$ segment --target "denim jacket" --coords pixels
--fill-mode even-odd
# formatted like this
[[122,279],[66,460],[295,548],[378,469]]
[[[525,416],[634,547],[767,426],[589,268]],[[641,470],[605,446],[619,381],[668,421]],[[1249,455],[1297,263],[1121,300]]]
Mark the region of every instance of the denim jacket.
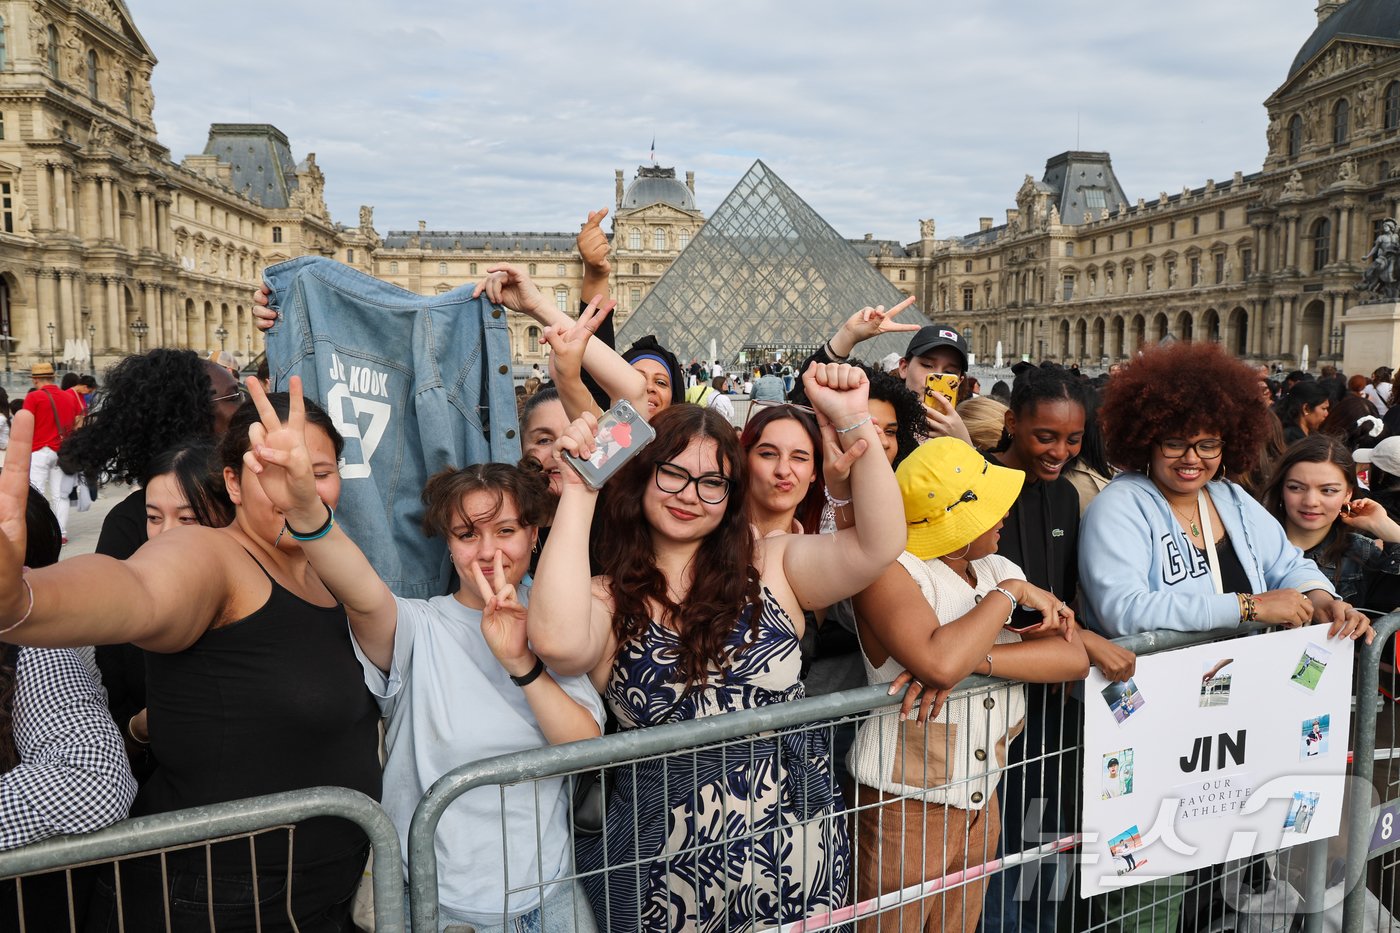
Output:
[[321,403],[347,441],[341,465],[342,491],[337,518],[396,596],[427,599],[446,592],[451,568],[444,541],[423,535],[420,494],[427,478],[442,468],[492,461],[517,462],[520,453],[508,334],[503,310],[484,299],[471,299],[471,284],[436,296],[418,296],[324,257],[303,257],[268,267],[263,275],[281,316],[265,337],[273,387],[285,391],[291,376],[300,375],[306,396]]

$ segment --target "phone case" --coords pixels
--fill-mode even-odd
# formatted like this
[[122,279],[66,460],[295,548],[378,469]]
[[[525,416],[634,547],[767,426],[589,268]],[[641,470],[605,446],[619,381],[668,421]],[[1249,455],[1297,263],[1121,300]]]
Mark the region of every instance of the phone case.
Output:
[[593,454],[586,462],[564,452],[563,458],[590,488],[598,490],[629,460],[656,436],[654,431],[625,398],[600,418],[595,440],[597,445]]
[[933,394],[941,395],[951,404],[956,405],[957,390],[961,382],[961,377],[951,374],[931,374],[926,378],[925,391],[926,401],[931,405],[932,399],[928,397]]

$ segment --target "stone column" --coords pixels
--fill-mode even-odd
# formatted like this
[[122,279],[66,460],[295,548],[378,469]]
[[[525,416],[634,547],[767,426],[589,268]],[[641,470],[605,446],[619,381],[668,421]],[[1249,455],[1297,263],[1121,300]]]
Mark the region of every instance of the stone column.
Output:
[[97,239],[100,235],[100,229],[97,190],[97,180],[95,176],[85,173],[82,177],[82,215],[81,220],[83,228],[80,232],[84,239]]
[[27,305],[23,319],[23,327],[11,335],[21,340],[21,349],[28,353],[37,353],[40,342],[39,335],[42,329],[41,316],[40,270],[33,268],[25,269]]
[[144,303],[144,318],[149,326],[147,348],[152,348],[166,345],[162,328],[159,308],[157,287],[152,284],[147,284],[142,287]]
[[54,228],[66,231],[72,229],[68,225],[69,212],[68,207],[68,185],[66,169],[61,165],[55,165],[53,182],[55,198],[54,207],[55,219]]
[[110,184],[107,190],[107,202],[106,207],[109,213],[111,220],[112,239],[118,242],[122,241],[122,231],[121,218],[119,210],[119,197],[115,184]]
[[61,315],[59,339],[65,341],[78,337],[78,311],[76,297],[76,270],[66,269],[60,271],[59,291]]
[[101,218],[101,235],[104,240],[115,240],[115,218],[111,210],[113,201],[112,196],[112,179],[104,176],[101,180],[101,203],[99,211]]
[[37,226],[41,229],[51,229],[53,225],[50,188],[49,167],[48,162],[36,162],[34,166],[37,192],[37,209],[38,213]]
[[126,329],[123,325],[123,314],[121,305],[120,278],[114,275],[105,276],[107,296],[106,301],[106,309],[108,336],[112,348],[119,351],[129,349]]
[[156,205],[156,215],[155,220],[157,243],[157,248],[160,253],[169,256],[172,250],[169,213],[170,203],[165,200],[157,200]]
[[[42,269],[39,274],[39,302],[38,327],[36,334],[36,352],[45,359],[49,359],[50,349],[48,326],[51,322],[57,325],[56,314],[58,308],[57,285],[57,272],[51,269]],[[56,348],[58,335],[54,334],[54,338]]]

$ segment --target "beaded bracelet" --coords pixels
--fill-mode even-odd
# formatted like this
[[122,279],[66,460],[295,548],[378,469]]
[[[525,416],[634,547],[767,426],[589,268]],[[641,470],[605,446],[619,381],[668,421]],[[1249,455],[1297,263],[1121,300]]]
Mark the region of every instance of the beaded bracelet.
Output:
[[851,432],[869,423],[873,423],[873,416],[867,415],[866,417],[847,427],[836,429],[837,435],[843,435]]
[[1240,624],[1257,621],[1257,599],[1253,594],[1241,593],[1236,593],[1240,608]]
[[842,508],[850,505],[853,500],[849,498],[841,499],[833,496],[828,489],[825,493],[826,502],[834,508]]

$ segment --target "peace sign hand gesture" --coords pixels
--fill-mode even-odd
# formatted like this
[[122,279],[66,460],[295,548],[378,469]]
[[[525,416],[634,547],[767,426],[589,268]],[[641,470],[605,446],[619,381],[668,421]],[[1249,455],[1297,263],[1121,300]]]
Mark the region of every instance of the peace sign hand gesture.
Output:
[[522,678],[533,669],[537,659],[528,646],[526,630],[526,609],[519,601],[515,585],[504,575],[501,554],[498,550],[494,555],[492,580],[488,582],[478,562],[472,562],[471,571],[477,589],[484,603],[481,625],[482,633],[492,653],[509,675]]
[[305,441],[305,407],[300,377],[292,376],[289,386],[289,412],[285,423],[279,418],[259,380],[250,377],[247,386],[261,419],[249,427],[249,448],[244,455],[244,465],[257,476],[260,487],[276,507],[283,512],[290,526],[304,528],[317,528],[326,518],[326,507],[317,494],[311,456]]
[[26,514],[29,491],[29,471],[34,423],[33,413],[22,411],[12,419],[10,439],[4,458],[4,470],[0,474],[0,593],[7,594],[0,602],[0,628],[12,626],[27,613],[29,604],[28,590],[20,583],[27,542]]
[[540,340],[541,344],[548,344],[551,349],[549,364],[552,379],[557,383],[570,379],[576,380],[581,379],[584,353],[588,343],[606,317],[616,307],[616,302],[600,295],[594,297],[570,326],[552,325],[546,327]]
[[856,312],[848,318],[830,342],[831,349],[841,356],[848,356],[858,343],[885,333],[918,331],[920,325],[912,323],[895,323],[893,318],[915,302],[912,296],[887,310],[883,305],[872,307],[868,306]]

